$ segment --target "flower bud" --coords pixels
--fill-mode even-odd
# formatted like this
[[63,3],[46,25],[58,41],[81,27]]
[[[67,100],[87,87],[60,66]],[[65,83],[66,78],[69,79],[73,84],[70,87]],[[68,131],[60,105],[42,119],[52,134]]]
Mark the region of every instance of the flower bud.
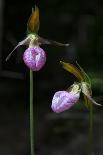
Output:
[[28,49],[26,49],[23,55],[23,60],[27,67],[33,71],[39,71],[44,65],[46,61],[46,55],[43,49],[37,46],[33,47],[29,47]]
[[69,107],[70,109],[72,105],[73,106],[78,100],[80,96],[80,91],[79,91],[76,93],[72,91],[69,92],[65,91],[59,91],[55,93],[52,101],[52,106],[51,107],[54,112],[59,113],[69,109]]

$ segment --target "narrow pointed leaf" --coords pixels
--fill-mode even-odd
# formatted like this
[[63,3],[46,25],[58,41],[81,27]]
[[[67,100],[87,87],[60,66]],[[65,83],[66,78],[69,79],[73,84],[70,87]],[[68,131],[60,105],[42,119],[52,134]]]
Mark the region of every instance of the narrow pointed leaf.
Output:
[[34,9],[32,9],[32,13],[28,21],[27,26],[28,33],[37,33],[38,32],[40,23],[39,18],[39,9],[36,5],[35,7],[35,11]]
[[63,62],[64,61],[60,61],[60,62],[63,66],[63,68],[74,75],[79,79],[77,80],[83,81],[84,79],[84,77],[81,72],[77,67],[72,64]]

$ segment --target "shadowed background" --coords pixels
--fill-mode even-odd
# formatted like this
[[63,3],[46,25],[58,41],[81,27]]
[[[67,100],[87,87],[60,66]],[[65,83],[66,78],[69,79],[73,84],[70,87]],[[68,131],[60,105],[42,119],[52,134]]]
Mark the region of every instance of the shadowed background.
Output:
[[[73,63],[78,62],[88,74],[91,78],[94,98],[98,102],[102,104],[103,102],[103,54],[103,4],[102,0],[88,0],[84,1],[64,0],[66,1],[58,0],[49,0],[45,1],[35,1],[40,9],[40,26],[39,35],[43,37],[65,43],[69,42],[70,46],[66,48],[53,46],[42,46],[46,53],[47,57],[47,61],[45,66],[40,72],[34,73],[34,101],[35,121],[36,155],[44,155],[42,154],[50,155],[87,155],[88,145],[88,110],[84,107],[82,95],[78,105],[77,104],[69,110],[60,114],[54,114],[51,109],[52,98],[55,92],[59,90],[65,90],[76,80],[75,77],[63,70],[59,62],[61,60]],[[0,155],[30,155],[29,132],[29,71],[24,64],[22,59],[22,55],[26,47],[21,47],[16,50],[8,62],[5,62],[5,57],[9,54],[19,41],[23,40],[26,34],[26,24],[31,12],[31,8],[36,4],[32,1],[16,1],[10,0],[6,1],[0,0],[0,73]],[[102,119],[103,115],[103,109],[99,107],[94,107],[94,128],[93,132],[94,136],[93,140],[94,154],[92,155],[103,155],[103,123]]]

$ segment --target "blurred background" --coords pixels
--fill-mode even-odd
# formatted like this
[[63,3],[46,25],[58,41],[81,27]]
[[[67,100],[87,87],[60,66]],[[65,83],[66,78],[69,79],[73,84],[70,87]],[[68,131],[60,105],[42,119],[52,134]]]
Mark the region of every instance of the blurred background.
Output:
[[[40,71],[34,74],[34,91],[35,131],[36,155],[87,155],[88,147],[88,139],[89,117],[88,119],[89,111],[85,108],[82,95],[78,104],[77,104],[69,110],[60,114],[56,114],[52,112],[51,107],[52,98],[55,92],[59,90],[65,90],[76,81],[75,77],[64,70],[58,61],[62,60],[73,63],[77,61],[83,68],[91,78],[94,99],[103,105],[103,0],[89,0],[83,1],[67,0],[63,1],[61,0],[31,1],[20,1],[8,0],[6,1],[0,0],[0,155],[30,155],[29,130],[29,71],[24,64],[22,60],[22,55],[26,47],[21,47],[16,50],[8,62],[4,61],[6,57],[17,44],[20,41],[26,36],[26,23],[31,13],[31,9],[36,3],[40,9],[40,28],[39,35],[43,37],[65,43],[69,42],[70,46],[66,48],[53,46],[42,46],[46,53],[47,57],[47,61],[45,67]],[[93,155],[103,155],[103,108],[94,106],[94,114],[93,121],[94,119],[93,138]]]

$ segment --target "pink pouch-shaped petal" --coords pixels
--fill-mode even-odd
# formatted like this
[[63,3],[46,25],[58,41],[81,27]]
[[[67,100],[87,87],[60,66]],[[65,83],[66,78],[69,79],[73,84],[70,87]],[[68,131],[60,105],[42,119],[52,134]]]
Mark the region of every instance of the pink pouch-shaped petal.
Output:
[[42,68],[44,65],[46,61],[46,55],[43,49],[37,46],[33,47],[29,47],[28,49],[26,49],[23,55],[23,58],[24,62],[28,68],[32,70],[33,71],[39,71],[41,68],[42,70]]
[[78,101],[80,96],[80,92],[76,93],[64,91],[59,91],[55,93],[53,99],[52,98],[52,103],[51,107],[54,112],[59,113],[69,109],[70,108]]

